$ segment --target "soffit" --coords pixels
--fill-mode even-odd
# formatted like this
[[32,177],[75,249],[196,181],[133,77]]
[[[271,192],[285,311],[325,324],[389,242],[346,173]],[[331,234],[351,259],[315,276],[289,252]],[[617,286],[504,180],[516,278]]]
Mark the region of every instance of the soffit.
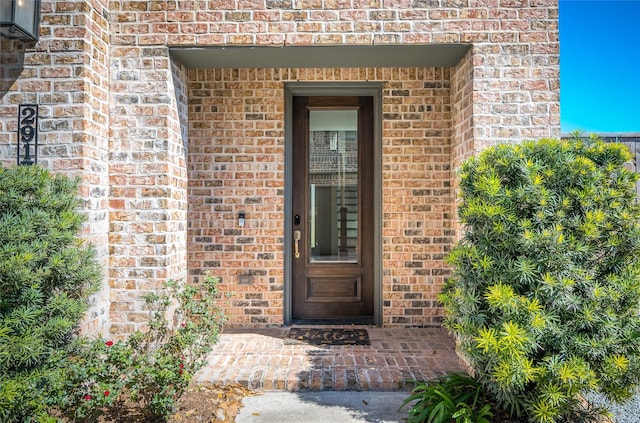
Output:
[[171,55],[188,68],[206,69],[217,68],[316,68],[339,67],[450,67],[455,66],[471,46],[467,44],[435,44],[433,45],[332,46],[256,47],[186,47],[182,46],[170,47]]

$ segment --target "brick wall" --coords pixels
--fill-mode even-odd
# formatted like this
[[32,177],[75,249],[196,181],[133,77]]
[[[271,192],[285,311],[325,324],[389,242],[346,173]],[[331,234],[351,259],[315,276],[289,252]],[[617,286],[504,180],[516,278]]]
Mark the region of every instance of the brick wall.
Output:
[[[470,157],[476,150],[475,140],[473,89],[474,76],[473,59],[473,52],[469,51],[452,70],[451,77],[451,117],[452,135],[451,168],[450,180],[454,200],[459,197],[458,184],[459,180],[456,174],[456,170],[466,158]],[[456,239],[459,239],[461,227],[458,223],[457,212],[457,201],[452,204],[451,216]]]
[[451,135],[450,69],[428,68],[424,69],[392,69],[382,73],[382,80],[386,81],[383,95],[383,324],[420,325],[437,323],[441,314],[436,297],[449,271],[443,260],[453,241],[451,181]]
[[[52,27],[62,14],[68,12],[71,16],[71,27],[75,29],[77,24],[82,23],[86,26],[82,35],[83,45],[82,58],[78,60],[71,74],[76,77],[74,81],[66,81],[52,88],[57,93],[66,93],[72,97],[72,103],[83,102],[80,115],[72,128],[73,141],[81,150],[82,162],[77,164],[67,163],[65,159],[57,160],[51,166],[54,171],[68,173],[67,164],[83,179],[79,194],[85,199],[83,211],[87,218],[83,233],[87,241],[96,247],[97,257],[105,269],[102,290],[91,299],[90,306],[83,328],[84,332],[97,332],[106,334],[110,326],[109,310],[110,306],[110,293],[107,281],[109,214],[109,182],[108,178],[109,124],[108,94],[109,90],[109,66],[108,23],[103,13],[106,5],[106,0],[85,3],[55,4],[55,13],[50,15]],[[66,99],[53,107],[54,118],[62,120],[76,113],[76,107],[68,105]],[[69,39],[68,33],[75,33],[72,28],[62,29],[57,27],[52,29],[52,40],[63,38]],[[79,89],[73,86],[81,74],[84,86]],[[49,143],[53,149],[66,143],[56,140]],[[74,134],[78,128],[82,128],[82,136]],[[55,153],[46,155],[55,158]]]
[[109,165],[110,201],[109,253],[109,278],[111,290],[111,332],[115,335],[127,334],[144,327],[148,314],[140,295],[158,291],[167,279],[184,280],[186,276],[186,216],[187,210],[186,189],[187,185],[185,140],[186,130],[186,102],[184,78],[185,71],[180,65],[172,63],[166,48],[133,48],[126,46],[113,46],[111,52],[112,81],[110,102],[111,130]]
[[[82,211],[87,219],[83,232],[85,239],[96,246],[98,259],[106,269],[108,262],[108,173],[109,125],[108,94],[109,90],[108,23],[103,13],[107,0],[87,2],[42,1],[41,39],[37,44],[0,39],[1,88],[0,93],[0,151],[3,165],[15,165],[16,155],[17,105],[21,103],[35,103],[39,105],[39,163],[57,172],[62,172],[81,177],[80,195],[84,200]],[[91,299],[91,307],[83,324],[84,331],[106,333],[109,326],[109,289],[105,272],[104,288]]]
[[[469,51],[451,72],[451,119],[453,146],[451,160],[453,169],[457,168],[462,162],[466,158],[473,154],[475,149],[474,140],[473,103],[473,91],[474,71],[472,63],[473,57],[473,52]],[[451,176],[453,182],[457,181],[453,172]]]
[[[189,72],[189,231],[189,268],[191,277],[199,277],[206,271],[222,278],[220,289],[233,294],[226,309],[234,324],[277,324],[283,322],[284,264],[283,246],[284,224],[284,109],[283,81],[299,75],[298,70],[276,69],[219,69],[215,70],[195,70]],[[253,273],[253,285],[237,285],[237,275]],[[244,228],[237,227],[238,211],[246,212],[246,224]],[[314,72],[301,70],[301,73],[310,75]]]
[[247,1],[223,0],[208,3],[208,11],[197,2],[153,1],[111,1],[113,21],[113,44],[130,46],[167,45],[266,46],[419,44],[436,43],[472,43],[473,47],[470,60],[473,68],[473,132],[476,151],[492,143],[559,135],[559,81],[557,0],[352,0],[330,1],[259,0]]
[[[451,149],[450,70],[446,68],[404,68],[346,69],[288,69],[194,70],[189,73],[190,122],[189,141],[189,267],[191,276],[198,277],[207,271],[222,278],[221,291],[233,293],[226,308],[233,324],[250,325],[283,324],[284,262],[283,246],[284,226],[284,83],[290,81],[383,81],[383,149],[382,153],[383,205],[383,323],[419,325],[437,322],[439,313],[436,296],[448,271],[443,259],[453,239],[451,214],[452,208],[450,159]],[[239,285],[237,276],[249,272],[253,275],[253,285]],[[244,228],[237,227],[237,214],[245,211],[247,222]]]
[[[103,331],[107,327],[106,310],[110,307],[111,331],[121,335],[143,326],[146,316],[139,293],[157,289],[166,278],[184,278],[210,268],[223,277],[224,288],[235,293],[228,308],[238,323],[261,325],[282,322],[283,268],[283,81],[368,80],[384,82],[383,198],[384,324],[420,324],[438,321],[434,295],[447,271],[441,259],[455,234],[455,167],[468,156],[492,143],[559,135],[557,0],[220,0],[212,1],[45,0],[42,4],[43,29],[37,45],[0,40],[0,161],[13,166],[17,104],[31,102],[40,104],[40,162],[54,170],[82,175],[87,223],[84,236],[97,245],[109,282],[95,303],[86,325],[87,330]],[[455,67],[444,69],[268,69],[218,70],[188,69],[171,59],[167,46],[266,46],[422,44],[469,43],[473,47]],[[255,282],[249,289],[232,283],[240,268],[255,270]],[[239,233],[228,221],[240,205],[249,213],[247,226]]]

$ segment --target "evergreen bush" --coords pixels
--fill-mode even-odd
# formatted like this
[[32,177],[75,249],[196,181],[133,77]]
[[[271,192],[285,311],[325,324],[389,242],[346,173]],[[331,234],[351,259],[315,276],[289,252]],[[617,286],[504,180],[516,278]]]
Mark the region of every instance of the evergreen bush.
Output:
[[459,217],[464,227],[464,235],[448,257],[454,272],[440,296],[446,310],[445,325],[458,339],[461,350],[473,367],[476,376],[501,407],[514,416],[541,423],[568,421],[581,406],[581,394],[591,390],[601,392],[612,401],[623,401],[631,397],[638,386],[640,375],[640,213],[636,200],[636,174],[626,169],[625,164],[632,157],[622,144],[607,144],[593,137],[581,140],[577,133],[571,141],[545,140],[493,147],[466,161],[461,168]]
[[87,297],[98,286],[101,271],[94,259],[95,252],[90,246],[84,245],[78,236],[84,218],[76,210],[80,204],[77,194],[79,180],[52,174],[39,166],[20,166],[0,169],[0,422],[24,422],[46,414],[49,386],[64,375],[55,364],[60,356],[72,350],[79,323],[87,308]]
[[204,365],[226,319],[218,306],[217,280],[207,274],[200,285],[185,285],[172,280],[167,282],[164,292],[145,296],[149,312],[148,330],[134,333],[124,342],[78,336],[79,323],[87,309],[87,297],[99,287],[101,272],[92,247],[84,244],[79,236],[83,218],[76,210],[82,204],[77,195],[79,180],[53,174],[38,166],[21,166],[7,169],[0,167],[0,422],[7,423],[72,421],[79,422],[96,422],[103,414],[116,422],[131,416],[121,415],[128,410],[141,413],[139,417],[155,422],[164,421],[174,410],[177,400],[188,386],[193,375]]

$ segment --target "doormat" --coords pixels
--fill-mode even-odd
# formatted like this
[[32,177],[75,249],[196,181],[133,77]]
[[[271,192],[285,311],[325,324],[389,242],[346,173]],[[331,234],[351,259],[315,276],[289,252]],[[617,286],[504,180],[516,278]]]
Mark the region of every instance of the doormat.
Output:
[[316,345],[370,345],[370,341],[368,333],[366,329],[332,329],[310,328],[291,328],[287,334],[285,340],[285,344],[293,344],[306,343]]

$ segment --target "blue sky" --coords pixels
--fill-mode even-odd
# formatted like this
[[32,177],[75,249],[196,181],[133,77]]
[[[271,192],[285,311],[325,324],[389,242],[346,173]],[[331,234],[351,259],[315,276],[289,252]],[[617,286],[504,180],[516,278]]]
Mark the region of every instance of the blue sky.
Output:
[[640,132],[640,0],[559,0],[560,50],[560,104],[562,133],[580,129],[589,132]]

